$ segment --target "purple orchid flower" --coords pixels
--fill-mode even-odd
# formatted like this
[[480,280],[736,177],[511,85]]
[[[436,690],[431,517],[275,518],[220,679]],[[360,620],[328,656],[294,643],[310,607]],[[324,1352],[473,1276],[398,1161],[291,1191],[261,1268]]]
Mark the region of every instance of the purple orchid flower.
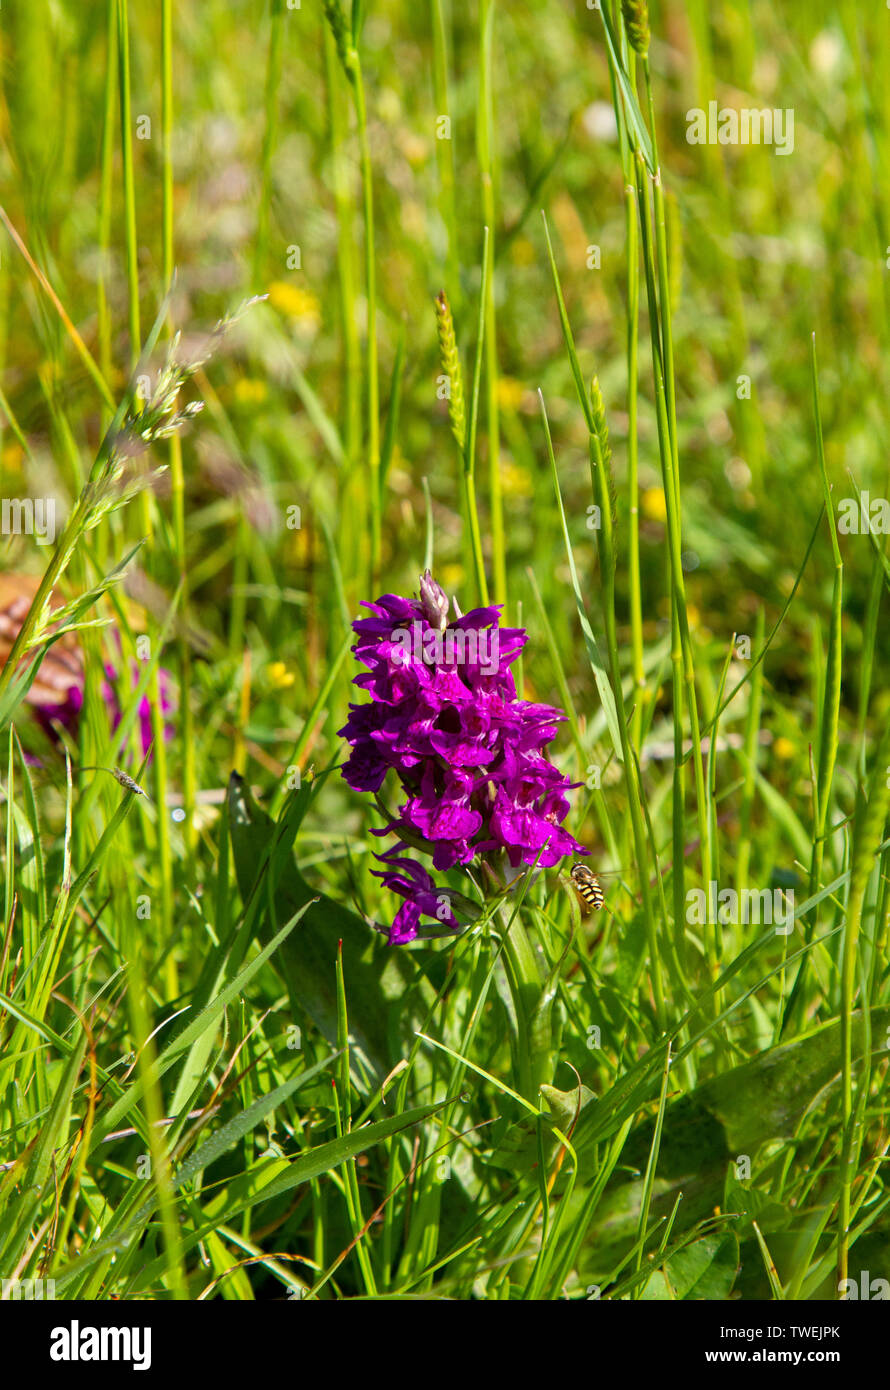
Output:
[[514,870],[522,864],[551,867],[566,855],[588,853],[561,825],[570,808],[566,793],[575,786],[548,761],[543,750],[554,739],[565,714],[554,707],[519,700],[510,667],[528,640],[525,629],[500,628],[500,605],[480,608],[449,620],[450,601],[428,570],[421,579],[419,600],[388,594],[363,605],[372,615],[353,622],[358,640],[352,651],[367,670],[353,681],[370,695],[370,703],[352,704],[346,725],[338,732],[352,747],[341,773],[353,790],[376,793],[392,769],[407,797],[398,808],[398,818],[375,834],[398,836],[397,848],[377,857],[387,867],[377,875],[405,900],[388,932],[390,944],[401,944],[432,932],[419,921],[423,916],[458,930],[447,891],[438,889],[427,870],[401,854],[411,844],[428,852],[437,871],[468,865],[482,855],[503,852]]
[[430,874],[417,862],[398,853],[407,847],[401,843],[378,858],[389,867],[382,871],[371,871],[390,889],[406,899],[394,918],[389,934],[389,944],[404,944],[418,936],[420,917],[424,915],[443,923],[454,930],[460,929],[453,912],[448,894],[437,888]]

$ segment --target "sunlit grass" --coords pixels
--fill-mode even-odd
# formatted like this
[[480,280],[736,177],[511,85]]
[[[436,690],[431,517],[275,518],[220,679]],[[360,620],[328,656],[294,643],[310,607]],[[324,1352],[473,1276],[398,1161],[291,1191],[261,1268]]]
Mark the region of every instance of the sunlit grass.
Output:
[[[3,23],[17,60],[4,66],[0,498],[56,497],[60,520],[54,546],[6,535],[5,571],[43,579],[0,676],[3,926],[0,942],[0,1275],[54,1279],[57,1298],[835,1298],[843,1278],[889,1277],[884,1082],[888,1044],[888,667],[881,639],[886,537],[838,525],[838,500],[887,491],[888,197],[887,24],[850,6],[653,5],[647,47],[640,4],[534,7],[369,4],[265,7],[261,23],[221,3],[159,8],[97,0],[43,14],[17,6]],[[554,757],[576,786],[566,827],[589,847],[607,895],[602,913],[583,913],[563,869],[524,873],[498,901],[456,869],[441,884],[475,899],[478,920],[459,935],[389,949],[382,934],[398,903],[371,874],[382,812],[340,779],[346,706],[357,693],[349,627],[361,599],[414,591],[427,565],[464,610],[491,599],[531,635],[515,674],[523,697],[567,710]],[[54,743],[37,726],[25,684],[56,656],[52,589],[86,656],[81,718]],[[795,109],[796,151],[686,143],[686,110],[709,103]],[[189,369],[178,405],[204,403],[169,436],[145,403],[176,331]],[[703,922],[689,907],[716,886],[759,912]],[[144,475],[116,474],[133,434],[147,433]],[[261,294],[197,366],[208,327]],[[143,759],[138,704],[150,697],[155,748]],[[123,719],[112,729],[103,683],[112,665]],[[176,710],[162,714],[162,671],[176,679]]]

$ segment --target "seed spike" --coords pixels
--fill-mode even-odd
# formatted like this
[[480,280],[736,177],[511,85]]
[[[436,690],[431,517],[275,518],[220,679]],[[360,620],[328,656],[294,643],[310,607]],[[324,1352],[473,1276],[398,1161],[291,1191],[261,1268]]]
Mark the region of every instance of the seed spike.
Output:
[[650,40],[650,31],[647,0],[622,0],[621,6],[625,27],[630,44],[637,54],[644,58],[647,56]]
[[446,293],[442,289],[436,299],[436,319],[442,369],[449,382],[449,414],[453,434],[462,452],[465,447],[467,426],[461,366],[456,340],[453,317]]

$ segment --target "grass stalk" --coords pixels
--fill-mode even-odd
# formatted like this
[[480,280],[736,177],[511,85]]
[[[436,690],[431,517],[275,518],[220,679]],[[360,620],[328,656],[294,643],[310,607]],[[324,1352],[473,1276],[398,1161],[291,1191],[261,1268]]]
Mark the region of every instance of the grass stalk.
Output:
[[271,193],[271,167],[278,126],[278,96],[283,64],[284,0],[271,0],[269,42],[264,91],[264,127],[260,166],[260,192],[255,243],[253,276],[256,289],[260,293],[265,287],[265,277],[268,252]]
[[349,56],[359,140],[365,237],[365,279],[367,302],[367,345],[366,368],[367,408],[367,458],[370,495],[371,547],[370,562],[371,588],[373,588],[380,565],[382,500],[380,484],[380,439],[377,326],[376,262],[374,226],[373,180],[363,75],[358,49],[352,48]]
[[483,222],[486,229],[485,314],[485,378],[486,410],[489,463],[489,495],[493,590],[495,601],[505,603],[508,598],[501,475],[498,391],[498,365],[495,296],[495,198],[493,157],[494,137],[494,107],[492,61],[495,0],[482,0],[480,14],[479,96],[477,118],[478,153],[482,195]]

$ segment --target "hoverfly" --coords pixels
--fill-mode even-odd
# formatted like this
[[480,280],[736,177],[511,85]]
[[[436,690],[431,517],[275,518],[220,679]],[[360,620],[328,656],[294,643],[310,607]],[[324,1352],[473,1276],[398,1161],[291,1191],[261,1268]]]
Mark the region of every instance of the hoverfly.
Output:
[[590,909],[596,911],[601,909],[605,902],[605,896],[598,876],[594,873],[583,863],[575,863],[570,872],[571,880],[579,896]]

